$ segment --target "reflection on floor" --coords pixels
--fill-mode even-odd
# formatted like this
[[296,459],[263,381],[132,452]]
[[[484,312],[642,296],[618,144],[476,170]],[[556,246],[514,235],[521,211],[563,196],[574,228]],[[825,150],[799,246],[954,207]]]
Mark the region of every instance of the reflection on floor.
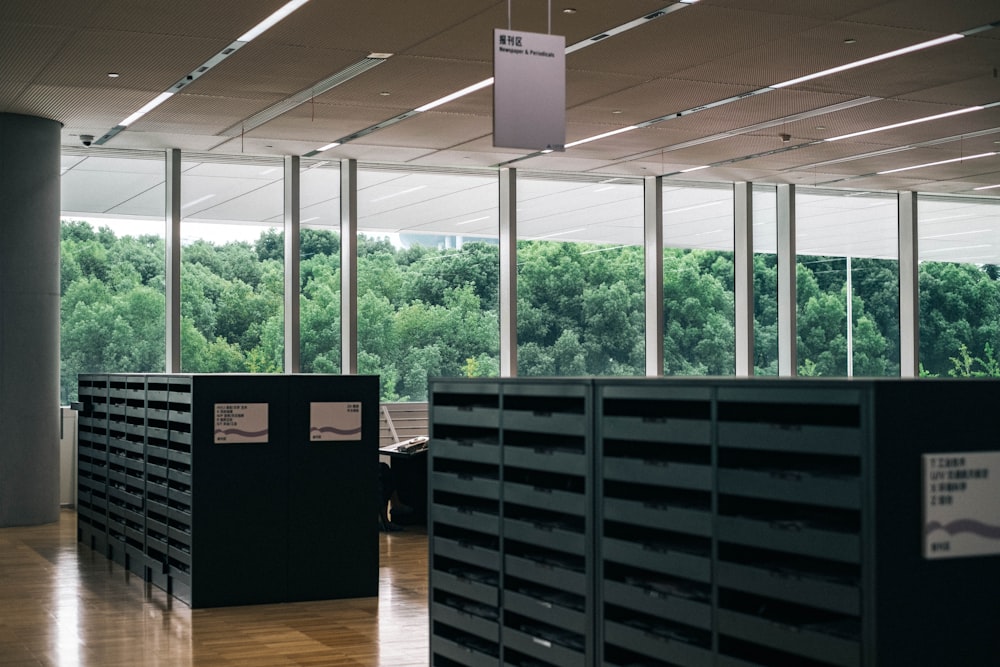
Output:
[[0,666],[117,667],[145,665],[277,666],[286,665],[393,667],[425,666],[428,661],[427,574],[427,536],[420,528],[410,527],[404,532],[379,535],[381,547],[379,598],[193,610],[76,542],[76,513],[63,509],[58,523],[37,527],[0,529]]

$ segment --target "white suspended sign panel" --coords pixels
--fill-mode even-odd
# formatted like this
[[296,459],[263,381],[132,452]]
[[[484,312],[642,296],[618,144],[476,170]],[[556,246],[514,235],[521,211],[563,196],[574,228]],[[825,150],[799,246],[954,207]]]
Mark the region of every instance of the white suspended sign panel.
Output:
[[565,142],[565,36],[495,29],[494,38],[494,146],[534,150],[563,150]]

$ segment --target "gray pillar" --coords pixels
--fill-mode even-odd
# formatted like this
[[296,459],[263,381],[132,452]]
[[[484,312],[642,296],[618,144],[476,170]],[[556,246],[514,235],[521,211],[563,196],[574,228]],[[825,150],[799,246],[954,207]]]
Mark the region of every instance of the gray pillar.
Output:
[[734,183],[734,220],[735,314],[735,372],[737,376],[752,376],[754,372],[754,301],[753,228],[753,188],[750,182]]
[[645,375],[654,376],[663,376],[664,348],[663,294],[663,222],[662,177],[645,177],[644,182],[644,243],[645,263]]
[[500,377],[517,377],[517,221],[516,170],[512,168],[501,168],[499,174],[499,228],[500,246],[499,250],[500,262],[499,312],[500,328]]
[[916,192],[899,192],[898,195],[899,293],[900,347],[900,376],[905,377],[919,377],[919,292],[918,201]]
[[300,212],[300,156],[285,156],[284,161],[284,355],[284,373],[300,373],[300,368]]
[[341,332],[342,339],[341,358],[342,374],[358,374],[358,340],[357,247],[358,220],[357,203],[357,161],[352,159],[344,159],[340,164],[341,187],[340,192],[341,214],[340,226],[341,242]]
[[54,121],[21,115],[0,113],[0,336],[0,527],[46,523],[58,520],[60,495],[59,405],[60,261],[60,124]]
[[166,152],[165,169],[165,189],[166,193],[165,210],[165,282],[166,373],[182,373],[181,344],[181,269],[181,184],[182,180],[181,163],[182,158],[180,149],[171,149]]
[[797,327],[796,323],[797,305],[796,276],[796,248],[795,185],[777,185],[777,224],[778,284],[778,335],[779,355],[778,375],[783,376],[797,376]]

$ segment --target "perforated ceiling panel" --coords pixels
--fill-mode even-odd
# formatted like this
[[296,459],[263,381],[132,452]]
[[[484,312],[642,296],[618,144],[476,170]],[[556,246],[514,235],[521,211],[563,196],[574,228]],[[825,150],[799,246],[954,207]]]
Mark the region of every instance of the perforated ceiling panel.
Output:
[[[104,148],[193,149],[252,155],[304,154],[342,137],[359,137],[321,154],[328,159],[353,158],[430,165],[497,165],[642,176],[668,174],[705,163],[717,165],[695,173],[699,179],[747,178],[760,182],[822,181],[888,187],[927,183],[940,190],[967,193],[999,170],[988,164],[928,167],[919,174],[870,176],[873,172],[915,164],[924,156],[999,149],[1000,117],[996,109],[799,149],[795,145],[969,105],[1000,101],[1000,30],[992,28],[951,43],[740,99],[734,98],[786,80],[1000,20],[996,0],[838,0],[834,2],[708,0],[682,5],[667,0],[585,1],[552,4],[551,30],[586,46],[567,55],[567,141],[573,141],[680,112],[684,116],[542,156],[492,147],[492,90],[487,88],[420,115],[409,111],[492,75],[492,29],[510,27],[515,30],[546,32],[550,21],[547,3],[474,0],[336,2],[312,0],[252,42],[231,53],[172,98],[109,140]],[[63,144],[77,146],[79,134],[104,135],[135,111],[233,44],[244,32],[284,3],[280,0],[136,2],[132,0],[77,0],[67,3],[33,0],[6,0],[0,4],[0,111],[44,116],[64,123]],[[285,104],[294,96],[374,53],[393,53],[388,60],[301,104]],[[276,117],[244,133],[233,130],[259,112],[280,104]],[[636,27],[615,35],[617,27],[637,19]]]

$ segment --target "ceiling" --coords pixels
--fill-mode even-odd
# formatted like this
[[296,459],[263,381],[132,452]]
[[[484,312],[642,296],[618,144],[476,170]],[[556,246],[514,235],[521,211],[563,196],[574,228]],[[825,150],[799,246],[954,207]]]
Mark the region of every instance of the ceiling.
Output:
[[[1000,150],[1000,106],[831,142],[828,138],[1000,101],[1000,16],[996,0],[824,0],[702,0],[691,4],[660,0],[427,0],[312,1],[201,74],[197,72],[285,0],[4,0],[0,5],[0,112],[34,115],[61,121],[63,145],[78,147],[84,133],[99,139],[152,99],[181,81],[187,83],[171,98],[93,150],[179,148],[183,151],[237,155],[306,155],[324,145],[367,129],[364,135],[321,153],[317,157],[420,166],[489,167],[505,164],[531,170],[584,173],[596,176],[665,176],[676,179],[803,184],[865,190],[916,190],[933,193],[1000,195],[1000,190],[975,190],[1000,183],[1000,155],[964,159]],[[407,114],[424,104],[492,76],[492,29],[545,32],[550,29],[576,47],[566,57],[566,143],[658,119],[644,127],[548,154],[493,147],[491,86],[423,113]],[[963,39],[779,88],[772,85],[965,30]],[[317,83],[366,59],[373,52],[393,55],[320,95],[312,93]],[[601,40],[591,38],[663,10],[662,14]],[[887,174],[879,172],[946,160],[957,161]],[[262,123],[260,114],[269,110],[275,117]]]

